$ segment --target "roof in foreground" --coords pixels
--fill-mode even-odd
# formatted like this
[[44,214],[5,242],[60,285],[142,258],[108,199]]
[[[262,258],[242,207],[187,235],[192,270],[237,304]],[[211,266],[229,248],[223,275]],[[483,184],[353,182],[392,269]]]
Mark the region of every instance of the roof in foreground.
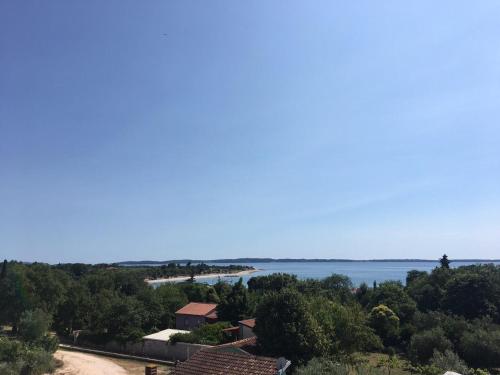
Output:
[[248,375],[273,375],[277,374],[277,361],[272,358],[241,354],[222,352],[210,349],[198,350],[190,359],[178,365],[173,372],[174,375],[239,375],[243,374]]
[[169,342],[171,336],[177,333],[181,333],[186,334],[184,333],[189,333],[189,331],[173,329],[165,329],[167,330],[160,331],[143,337],[143,340],[144,339]]
[[209,303],[203,303],[191,302],[186,305],[177,311],[176,310],[176,314],[194,315],[199,316],[205,316],[209,314],[215,310],[217,306],[217,304]]

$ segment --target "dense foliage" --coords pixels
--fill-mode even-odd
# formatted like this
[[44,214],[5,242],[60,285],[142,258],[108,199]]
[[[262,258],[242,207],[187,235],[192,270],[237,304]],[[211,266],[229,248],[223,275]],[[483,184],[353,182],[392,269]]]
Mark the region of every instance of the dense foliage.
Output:
[[135,341],[144,335],[161,329],[175,327],[175,311],[190,301],[219,303],[220,298],[213,287],[195,283],[165,284],[155,289],[144,282],[145,278],[163,277],[182,274],[187,275],[194,270],[195,274],[210,272],[217,273],[234,271],[249,268],[245,266],[225,266],[189,265],[182,266],[175,264],[157,267],[119,267],[111,265],[62,264],[53,266],[38,263],[28,264],[13,262],[4,262],[0,275],[0,324],[12,326],[14,334],[21,328],[23,312],[34,310],[44,311],[50,318],[50,327],[62,336],[69,335],[78,330],[87,331],[89,337],[98,337],[102,340]]
[[5,375],[36,375],[48,373],[53,371],[55,367],[55,362],[52,356],[58,345],[58,341],[56,337],[49,335],[47,331],[51,320],[50,316],[42,310],[38,309],[33,311],[30,310],[24,311],[20,319],[19,328],[20,334],[18,338],[12,337],[9,338],[0,336],[0,374]]
[[230,341],[230,337],[224,333],[224,329],[230,327],[230,324],[226,322],[217,322],[219,323],[209,324],[203,325],[199,327],[188,333],[177,333],[172,336],[170,341],[173,343],[180,342],[200,344],[207,345],[219,345]]
[[[64,337],[82,329],[88,339],[95,342],[111,340],[134,341],[146,334],[175,326],[175,312],[189,301],[218,303],[218,316],[224,323],[204,327],[173,340],[214,344],[227,341],[222,329],[240,320],[255,317],[258,347],[263,355],[289,358],[304,373],[340,362],[347,363],[360,351],[379,351],[406,356],[417,372],[433,374],[446,366],[478,373],[475,369],[500,367],[500,267],[492,265],[478,265],[455,268],[450,267],[450,259],[443,258],[440,265],[431,272],[412,271],[407,274],[406,284],[391,281],[354,288],[349,278],[335,274],[322,280],[299,280],[295,275],[277,274],[251,278],[247,288],[241,280],[232,285],[220,281],[212,286],[190,282],[163,285],[155,289],[145,283],[143,279],[193,272],[194,266],[167,265],[163,267],[118,267],[111,265],[97,265],[69,264],[53,266],[38,264],[4,263],[0,272],[0,325],[10,325],[21,341],[17,349],[41,359],[36,347],[51,353],[51,342],[44,333],[49,328]],[[14,351],[2,339],[3,353]],[[213,268],[202,266],[194,272],[204,272]]]

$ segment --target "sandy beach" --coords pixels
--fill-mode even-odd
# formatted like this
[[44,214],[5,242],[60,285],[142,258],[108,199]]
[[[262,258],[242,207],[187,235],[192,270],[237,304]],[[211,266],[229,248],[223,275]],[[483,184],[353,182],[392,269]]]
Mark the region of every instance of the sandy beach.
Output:
[[[253,273],[259,271],[259,269],[254,269],[250,270],[246,270],[238,272],[232,273],[217,273],[197,275],[195,277],[195,281],[201,279],[207,279],[219,277],[238,277],[252,274]],[[176,277],[156,279],[152,280],[146,279],[145,281],[149,284],[155,284],[169,282],[180,282],[189,280],[191,276],[176,276]]]

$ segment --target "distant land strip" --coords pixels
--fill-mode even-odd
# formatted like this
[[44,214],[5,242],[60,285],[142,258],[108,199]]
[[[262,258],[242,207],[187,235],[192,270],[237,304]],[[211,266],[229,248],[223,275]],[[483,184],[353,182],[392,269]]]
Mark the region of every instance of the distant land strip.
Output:
[[[159,265],[171,263],[231,263],[235,264],[242,263],[270,263],[305,262],[303,263],[312,262],[430,262],[437,263],[438,259],[373,259],[365,260],[343,259],[316,259],[294,258],[236,258],[232,259],[214,259],[210,260],[188,259],[183,259],[159,261],[146,260],[136,261],[128,261],[118,262],[114,264],[127,266],[128,265]],[[500,262],[500,259],[451,259],[451,262],[479,262],[483,263],[492,262]]]

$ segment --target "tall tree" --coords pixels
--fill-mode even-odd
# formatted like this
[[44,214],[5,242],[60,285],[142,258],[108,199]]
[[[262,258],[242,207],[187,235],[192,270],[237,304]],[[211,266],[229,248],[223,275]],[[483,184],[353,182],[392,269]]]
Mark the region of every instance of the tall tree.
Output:
[[7,273],[7,261],[8,260],[4,259],[1,272],[0,275],[0,279],[4,279]]
[[317,322],[313,317],[303,296],[294,290],[284,290],[280,292],[267,294],[257,308],[255,332],[258,338],[258,343],[265,354],[272,356],[283,356],[296,364],[303,364],[314,357],[324,355],[327,348],[327,338]]
[[251,309],[247,290],[243,283],[242,278],[240,278],[238,282],[233,286],[231,291],[227,297],[218,306],[218,315],[221,320],[226,320],[235,323],[240,320],[247,318],[250,313]]
[[440,259],[439,261],[441,265],[441,268],[449,269],[450,267],[450,262],[447,255],[445,253]]
[[369,315],[369,324],[375,331],[383,341],[384,345],[393,345],[396,341],[399,335],[399,323],[400,321],[397,315],[388,307],[386,305],[380,304],[372,309]]

